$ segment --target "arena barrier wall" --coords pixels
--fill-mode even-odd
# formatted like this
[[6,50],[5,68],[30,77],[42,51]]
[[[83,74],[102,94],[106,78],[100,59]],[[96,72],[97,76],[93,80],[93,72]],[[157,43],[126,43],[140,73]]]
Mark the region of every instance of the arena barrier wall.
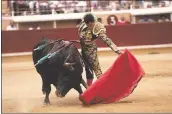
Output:
[[[170,22],[168,23],[162,23],[144,24],[124,25],[110,26],[106,26],[107,30],[108,37],[111,38],[114,43],[118,46],[136,46],[149,45],[168,44],[172,43],[172,23]],[[32,30],[28,31],[28,30],[8,31],[2,31],[2,54],[8,53],[27,52],[31,52],[35,44],[43,37],[54,39],[65,38],[63,39],[70,40],[74,40],[79,39],[79,37],[77,33],[77,28],[60,28],[58,29],[52,29],[36,30]],[[99,40],[97,40],[97,45],[102,48],[106,47],[106,46],[103,41]],[[80,48],[80,44],[76,44],[77,47]]]

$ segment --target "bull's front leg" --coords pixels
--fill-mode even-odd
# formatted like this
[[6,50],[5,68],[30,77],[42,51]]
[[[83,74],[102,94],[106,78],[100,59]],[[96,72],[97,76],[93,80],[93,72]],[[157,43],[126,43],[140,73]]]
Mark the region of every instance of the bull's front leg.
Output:
[[49,103],[50,105],[49,95],[51,91],[51,87],[48,87],[46,91],[45,99],[44,100],[44,104],[48,105]]
[[75,91],[79,91],[77,92],[81,95],[83,93],[82,89],[80,85],[79,85],[73,89],[77,90]]
[[55,95],[58,97],[62,97],[61,98],[63,97],[60,93],[58,88],[56,87]]
[[50,83],[47,82],[47,80],[43,79],[42,91],[44,95],[45,94],[44,104],[49,105],[50,104],[49,95],[51,91],[51,88]]

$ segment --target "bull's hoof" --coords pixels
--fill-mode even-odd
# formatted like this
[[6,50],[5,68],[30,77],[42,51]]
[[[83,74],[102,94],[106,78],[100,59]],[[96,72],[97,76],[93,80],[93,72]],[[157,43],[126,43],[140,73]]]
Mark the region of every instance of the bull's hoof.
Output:
[[42,88],[42,92],[45,96],[46,92],[46,89],[44,88]]
[[60,97],[60,95],[58,91],[56,89],[55,94],[57,97]]
[[62,98],[63,97],[60,93],[59,91],[58,93],[57,89],[55,92],[56,96]]
[[50,101],[45,99],[43,103],[44,107],[45,105],[48,106],[46,105],[51,105]]
[[51,103],[49,102],[43,102],[43,105],[46,106],[51,105]]
[[45,95],[47,93],[45,92],[41,92]]

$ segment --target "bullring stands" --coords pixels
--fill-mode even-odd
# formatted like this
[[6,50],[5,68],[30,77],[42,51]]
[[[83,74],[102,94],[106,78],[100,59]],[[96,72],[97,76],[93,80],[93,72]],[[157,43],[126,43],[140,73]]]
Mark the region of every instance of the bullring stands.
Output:
[[[44,0],[45,1],[25,1],[21,2],[23,0],[20,0],[20,2],[19,3],[14,1],[6,1],[8,4],[8,9],[9,7],[11,12],[10,14],[11,16],[7,18],[15,22],[18,29],[23,29],[36,28],[32,26],[35,26],[42,29],[44,28],[47,29],[56,28],[73,27],[77,27],[78,23],[85,13],[86,12],[93,12],[97,17],[101,19],[103,24],[106,25],[110,25],[111,21],[116,21],[117,24],[122,19],[128,23],[134,24],[137,23],[158,22],[163,22],[163,20],[168,21],[170,21],[172,16],[172,7],[171,2],[167,0],[163,2],[157,2],[153,1],[149,2],[143,0],[142,2],[135,1],[135,0],[127,2],[128,1],[122,0],[121,2],[106,0],[108,1],[92,1],[88,2],[81,1],[83,2],[77,1],[66,1],[68,0],[60,1],[53,1],[49,2]],[[18,3],[18,5],[15,10],[14,5],[17,5]],[[3,20],[7,19],[5,18],[7,17],[3,16]],[[146,14],[149,17],[145,17]],[[37,6],[41,6],[42,7],[37,7]],[[113,20],[113,16],[115,19]],[[145,21],[148,20],[150,21]]]

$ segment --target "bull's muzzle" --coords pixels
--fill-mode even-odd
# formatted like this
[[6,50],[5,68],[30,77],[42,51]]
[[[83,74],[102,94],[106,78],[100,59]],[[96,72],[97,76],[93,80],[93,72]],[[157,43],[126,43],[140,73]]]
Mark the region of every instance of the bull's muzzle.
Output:
[[65,96],[62,96],[60,92],[58,91],[60,90],[56,90],[55,92],[56,96],[61,98]]

